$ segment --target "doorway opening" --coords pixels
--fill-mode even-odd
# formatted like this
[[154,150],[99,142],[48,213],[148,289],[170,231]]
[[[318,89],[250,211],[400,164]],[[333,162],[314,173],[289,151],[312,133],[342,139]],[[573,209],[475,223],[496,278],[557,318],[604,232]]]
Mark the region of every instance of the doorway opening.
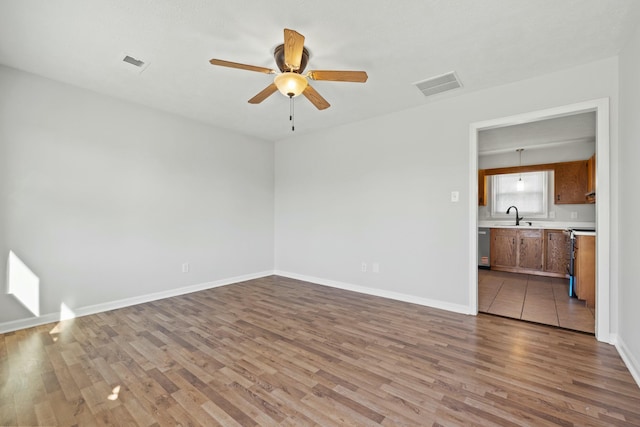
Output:
[[609,224],[610,210],[610,181],[609,160],[610,152],[609,129],[609,99],[605,98],[560,107],[470,124],[470,192],[469,205],[470,213],[469,234],[470,238],[469,269],[470,295],[469,312],[478,314],[478,223],[486,218],[479,218],[478,199],[479,133],[526,124],[533,124],[571,116],[577,117],[585,113],[595,113],[595,151],[597,159],[596,177],[597,185],[597,202],[595,206],[595,226],[597,230],[596,248],[595,295],[595,336],[600,341],[609,342],[610,338],[610,269],[608,258],[610,243],[610,228]]

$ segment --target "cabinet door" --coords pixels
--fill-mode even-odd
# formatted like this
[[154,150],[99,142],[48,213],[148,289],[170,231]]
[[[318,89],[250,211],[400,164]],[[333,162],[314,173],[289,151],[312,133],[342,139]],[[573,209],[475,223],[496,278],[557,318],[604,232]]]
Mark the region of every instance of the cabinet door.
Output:
[[538,229],[534,230],[518,230],[517,237],[519,241],[517,243],[519,247],[518,254],[518,267],[526,269],[538,270],[542,270],[543,241],[542,236],[542,230]]
[[544,233],[545,237],[544,258],[545,258],[544,271],[562,274],[567,274],[567,269],[569,258],[569,241],[568,237],[563,230],[545,230]]
[[491,262],[491,266],[500,267],[516,267],[516,229],[501,229],[491,228],[491,245],[490,250]]
[[594,154],[587,162],[587,169],[588,173],[587,178],[587,192],[586,197],[588,203],[595,203],[596,199],[596,159]]
[[555,196],[554,200],[555,204],[583,204],[587,203],[586,195],[588,182],[587,161],[570,162],[558,163],[554,169],[554,182]]
[[478,170],[478,206],[487,206],[487,189],[486,180],[487,178],[484,170]]
[[595,307],[595,236],[590,236],[578,235],[576,242],[576,262],[575,266],[576,282],[576,294],[579,299],[585,300],[587,307]]

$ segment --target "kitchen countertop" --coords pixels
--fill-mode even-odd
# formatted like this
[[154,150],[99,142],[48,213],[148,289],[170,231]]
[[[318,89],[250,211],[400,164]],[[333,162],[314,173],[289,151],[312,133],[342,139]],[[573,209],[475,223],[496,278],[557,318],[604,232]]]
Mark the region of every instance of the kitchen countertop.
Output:
[[[520,228],[543,229],[558,229],[563,230],[569,228],[595,228],[595,222],[565,222],[543,221],[537,221],[533,219],[531,221],[532,225],[530,226],[527,219],[525,219],[520,221],[520,226],[515,226],[515,220],[504,221],[496,220],[488,220],[478,221],[478,227],[487,228],[515,228],[522,229]],[[595,232],[576,232],[579,233],[584,233],[584,235],[595,235]]]
[[596,232],[594,231],[575,231],[572,233],[576,236],[596,236]]

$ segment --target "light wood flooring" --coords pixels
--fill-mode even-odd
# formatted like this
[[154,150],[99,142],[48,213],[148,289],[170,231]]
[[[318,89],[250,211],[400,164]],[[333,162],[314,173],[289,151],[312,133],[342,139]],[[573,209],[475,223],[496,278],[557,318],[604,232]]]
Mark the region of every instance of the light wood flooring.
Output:
[[585,302],[568,296],[568,279],[555,278],[539,276],[479,269],[478,280],[478,309],[482,312],[560,327],[593,334],[595,330],[595,316],[594,309],[586,307]]
[[283,425],[484,426],[640,426],[640,391],[613,346],[597,342],[593,336],[490,315],[468,316],[274,276],[269,277],[0,335],[0,425],[26,425],[255,426]]

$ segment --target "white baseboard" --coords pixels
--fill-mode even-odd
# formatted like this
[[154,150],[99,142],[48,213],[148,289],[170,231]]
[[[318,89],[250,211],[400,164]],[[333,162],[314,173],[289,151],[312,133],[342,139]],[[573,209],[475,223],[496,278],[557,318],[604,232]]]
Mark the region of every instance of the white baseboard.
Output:
[[52,313],[40,316],[0,323],[0,333],[4,333],[18,330],[58,321],[72,317],[79,317],[139,304],[181,295],[222,286],[273,275],[273,271],[266,271],[234,277],[164,291],[133,297],[77,308],[70,308],[73,312],[73,316],[69,316],[60,312]]
[[[474,314],[467,306],[418,297],[410,295],[331,280],[277,270],[275,271],[267,271],[228,278],[145,295],[128,298],[99,304],[72,309],[75,317],[79,317],[181,295],[255,279],[272,275],[276,275],[336,288],[425,306],[463,314]],[[0,323],[0,334],[59,321],[63,319],[63,313],[57,312],[41,316]],[[610,337],[610,343],[614,344],[625,364],[636,382],[640,388],[640,364],[621,339],[613,333]]]
[[272,274],[276,275],[336,288],[401,301],[420,305],[444,310],[464,314],[474,314],[468,306],[462,305],[436,300],[418,297],[411,295],[351,284],[332,280],[309,276],[283,271],[277,270]]
[[624,342],[619,336],[616,336],[614,342],[615,340],[615,346],[629,371],[639,387],[640,387],[640,363],[630,351]]

